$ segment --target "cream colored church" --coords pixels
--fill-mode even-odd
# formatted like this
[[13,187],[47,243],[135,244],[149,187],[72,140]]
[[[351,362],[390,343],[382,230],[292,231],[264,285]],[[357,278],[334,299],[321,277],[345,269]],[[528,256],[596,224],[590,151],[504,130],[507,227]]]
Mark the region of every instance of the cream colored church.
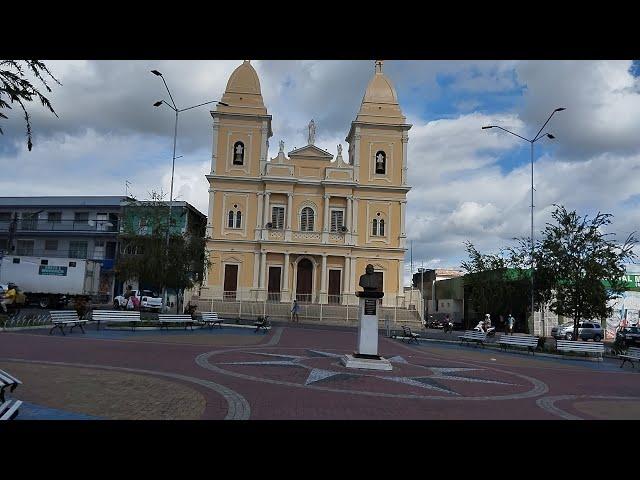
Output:
[[211,265],[200,295],[203,300],[252,300],[290,303],[295,299],[302,303],[325,304],[357,304],[358,279],[370,262],[384,281],[384,305],[400,305],[404,302],[403,279],[404,268],[406,196],[411,187],[407,183],[407,146],[409,125],[402,113],[394,87],[383,71],[383,61],[372,63],[372,77],[364,93],[359,112],[352,122],[345,139],[349,146],[345,156],[340,145],[335,155],[315,145],[315,123],[310,121],[306,146],[285,153],[282,140],[277,157],[267,159],[269,140],[272,135],[271,119],[263,100],[258,74],[248,60],[243,62],[229,78],[222,100],[211,114],[213,118],[213,140],[211,170],[206,177],[209,183],[207,246]]

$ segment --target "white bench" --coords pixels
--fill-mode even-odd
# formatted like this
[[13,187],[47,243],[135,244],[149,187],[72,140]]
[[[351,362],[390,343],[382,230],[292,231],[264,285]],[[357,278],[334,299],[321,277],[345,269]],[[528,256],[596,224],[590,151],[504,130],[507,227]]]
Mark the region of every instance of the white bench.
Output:
[[79,319],[76,311],[70,310],[66,311],[49,311],[49,312],[53,326],[48,334],[52,334],[55,328],[59,328],[63,335],[65,335],[64,331],[64,327],[66,326],[70,327],[69,332],[71,333],[73,329],[77,326],[79,326],[84,334],[85,332],[82,326],[89,321]]
[[139,311],[130,311],[108,310],[92,310],[92,320],[97,321],[99,331],[101,322],[110,323],[128,323],[134,332],[136,325],[140,324],[141,320]]
[[219,328],[222,328],[222,324],[223,320],[219,318],[217,313],[215,312],[204,312],[200,315],[202,315],[202,323],[209,326],[212,329],[214,325],[218,325]]
[[190,315],[178,314],[159,314],[158,317],[161,330],[163,326],[168,329],[168,324],[172,323],[185,324],[185,331],[187,328],[187,326],[191,326],[192,331],[194,321]]
[[469,343],[472,342],[478,343],[484,347],[484,343],[486,340],[487,334],[484,332],[480,332],[473,330],[469,330],[459,337],[461,345],[465,342]]
[[538,344],[538,337],[533,335],[524,334],[510,335],[505,334],[500,337],[499,342],[500,345],[505,351],[508,346],[519,347],[525,347],[535,355],[535,349]]
[[0,421],[11,420],[15,418],[19,414],[19,409],[23,402],[19,400],[9,400],[0,404]]
[[17,386],[22,384],[22,382],[8,373],[0,369],[0,402],[5,403],[5,390],[8,389],[12,393],[17,387]]
[[584,353],[586,357],[587,353],[593,353],[602,357],[604,353],[604,344],[600,342],[573,341],[567,340],[556,340],[556,347],[557,351],[562,352],[567,352]]
[[626,352],[627,353],[619,355],[619,356],[623,361],[619,368],[622,368],[624,364],[629,361],[634,369],[634,361],[640,361],[640,348],[634,347],[629,347]]

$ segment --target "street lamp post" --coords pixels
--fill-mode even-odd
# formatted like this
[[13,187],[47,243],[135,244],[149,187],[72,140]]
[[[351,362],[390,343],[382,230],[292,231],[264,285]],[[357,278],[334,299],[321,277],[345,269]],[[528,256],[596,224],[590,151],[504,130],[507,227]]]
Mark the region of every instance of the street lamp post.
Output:
[[[175,113],[174,135],[173,144],[172,169],[169,206],[169,212],[166,238],[167,248],[167,253],[169,246],[171,221],[173,194],[175,162],[176,158],[176,150],[177,136],[179,113],[202,106],[216,102],[215,100],[202,103],[185,108],[179,109],[176,105],[172,95],[162,73],[157,70],[153,70],[150,72],[161,78],[163,82],[171,100],[171,104],[163,100],[158,101],[153,104],[154,107],[158,107],[164,104],[171,108]],[[163,296],[166,303],[167,301],[166,286],[165,288],[164,287],[165,292]],[[219,101],[217,103],[225,106],[229,105]]]
[[[534,216],[533,218],[534,210],[534,143],[543,138],[555,139],[555,136],[549,133],[540,134],[543,130],[555,113],[565,110],[567,108],[561,107],[555,109],[550,115],[547,120],[542,126],[536,135],[533,139],[528,139],[497,125],[484,126],[482,129],[486,129],[497,128],[515,136],[530,143],[531,167],[531,306],[532,322],[534,318]],[[542,319],[542,328],[543,336],[546,336],[544,323],[544,319]]]

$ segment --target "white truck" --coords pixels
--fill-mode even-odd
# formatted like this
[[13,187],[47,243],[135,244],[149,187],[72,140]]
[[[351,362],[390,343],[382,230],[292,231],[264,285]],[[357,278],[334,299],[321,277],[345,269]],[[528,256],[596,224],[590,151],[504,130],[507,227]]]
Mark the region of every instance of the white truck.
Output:
[[40,257],[8,255],[0,258],[0,284],[12,282],[17,285],[26,296],[27,303],[36,304],[43,308],[51,308],[64,307],[75,296],[91,296],[97,294],[99,290],[100,268],[100,261],[68,258]]

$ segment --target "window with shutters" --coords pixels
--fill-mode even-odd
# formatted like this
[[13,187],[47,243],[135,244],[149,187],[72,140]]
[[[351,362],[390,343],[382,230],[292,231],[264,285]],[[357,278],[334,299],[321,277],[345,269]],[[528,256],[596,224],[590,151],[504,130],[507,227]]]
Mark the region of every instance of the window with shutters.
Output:
[[306,207],[302,209],[301,216],[301,231],[314,231],[314,210],[310,207]]
[[273,229],[284,229],[284,222],[285,206],[272,206],[272,217],[271,221]]
[[341,227],[343,226],[344,211],[335,209],[331,211],[331,222],[330,226],[331,232],[337,232],[341,231]]

